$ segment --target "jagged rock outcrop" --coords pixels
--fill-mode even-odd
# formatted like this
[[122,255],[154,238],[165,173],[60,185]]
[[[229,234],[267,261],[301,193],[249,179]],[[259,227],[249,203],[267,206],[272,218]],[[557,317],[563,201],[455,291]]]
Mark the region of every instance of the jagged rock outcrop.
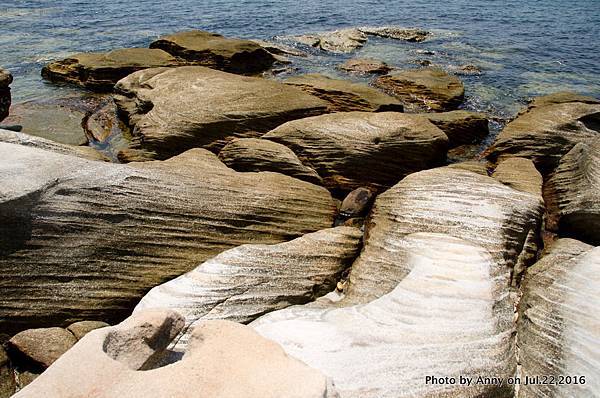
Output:
[[508,123],[498,136],[492,146],[487,152],[488,158],[493,161],[506,157],[525,157],[533,160],[539,170],[544,174],[551,172],[558,164],[560,158],[568,152],[579,142],[588,143],[600,136],[600,103],[594,103],[594,99],[565,93],[538,98],[512,122]]
[[556,232],[561,236],[572,237],[596,245],[600,245],[600,136],[591,143],[578,143],[561,159],[558,166],[544,187],[544,195],[548,205],[549,219],[547,228]]
[[430,32],[416,28],[406,28],[395,26],[385,26],[381,27],[361,27],[357,29],[367,35],[376,36],[398,40],[401,40],[411,42],[423,42],[430,36]]
[[199,66],[189,66],[177,68],[157,68],[137,72],[120,81],[115,88],[120,95],[115,97],[118,108],[132,128],[133,134],[132,149],[142,151],[147,158],[165,159],[194,147],[221,149],[227,141],[236,137],[257,136],[289,120],[326,113],[327,103],[294,87],[266,79],[241,76]]
[[244,245],[228,250],[205,262],[190,272],[150,290],[136,307],[134,314],[148,309],[172,309],[185,316],[186,329],[172,346],[180,351],[186,347],[191,329],[205,320],[221,319],[247,323],[266,313],[293,305],[306,303],[333,290],[340,275],[354,260],[358,254],[362,235],[358,229],[349,227],[338,227],[308,234],[291,241],[274,245]]
[[220,162],[215,155],[205,150],[195,149],[168,160],[125,165],[89,161],[20,145],[0,143],[0,178],[4,183],[0,185],[0,281],[0,330],[8,334],[34,326],[66,326],[76,320],[102,320],[112,323],[123,318],[150,288],[185,273],[204,261],[227,249],[246,243],[276,243],[332,226],[336,206],[326,189],[277,173],[237,173]]
[[198,30],[192,30],[164,36],[151,43],[149,47],[153,49],[161,49],[183,61],[233,73],[251,74],[261,72],[271,67],[275,59],[271,53],[253,41],[225,37],[219,34]]
[[376,112],[387,111],[392,111],[403,112],[403,105],[396,99],[364,84],[351,82],[346,80],[334,79],[324,75],[318,74],[308,74],[290,78],[283,81],[287,84],[297,86],[303,90],[328,102],[330,111],[335,112],[360,111],[372,111]]
[[286,354],[279,345],[260,336],[249,327],[226,321],[208,321],[195,328],[188,349],[182,357],[169,356],[168,345],[184,326],[183,317],[171,311],[155,311],[136,314],[119,325],[94,331],[88,334],[31,384],[16,394],[15,398],[43,397],[54,398],[63,398],[67,395],[73,398],[110,398],[177,397],[228,398],[232,397],[269,398],[286,397],[295,398],[338,397],[333,386],[324,375]]
[[462,110],[439,113],[432,113],[424,115],[430,121],[444,132],[448,136],[450,147],[455,147],[461,145],[472,144],[481,140],[489,134],[488,120],[486,115],[480,113]]
[[[506,272],[487,250],[474,243],[442,234],[417,233],[404,236],[393,235],[387,239],[388,247],[394,245],[394,265],[404,272],[388,293],[359,305],[344,306],[344,299],[336,305],[325,301],[311,305],[297,306],[267,314],[251,324],[261,335],[280,343],[287,352],[331,377],[342,398],[415,397],[451,397],[482,396],[513,397],[513,386],[476,383],[478,376],[505,378],[514,374],[516,366],[512,334],[514,330],[512,304],[507,299],[508,287],[501,275]],[[455,377],[455,384],[441,384],[426,377]],[[458,384],[459,375],[472,378],[472,385]],[[371,257],[370,261],[378,264],[378,257]],[[379,277],[385,281],[385,271]]]
[[322,178],[325,186],[331,189],[347,192],[362,186],[379,190],[392,186],[404,176],[416,171],[437,166],[445,161],[447,138],[444,133],[423,117],[394,112],[371,113],[367,111],[329,114],[297,120],[281,125],[262,137],[282,144],[293,150],[302,162],[316,171]]
[[12,76],[7,70],[0,68],[0,122],[8,116],[11,103],[11,92],[9,87],[13,80]]
[[367,41],[367,35],[355,28],[348,28],[332,31],[291,37],[298,42],[309,46],[318,48],[325,51],[335,53],[348,53],[362,47]]
[[451,76],[441,69],[432,67],[419,69],[399,71],[391,74],[378,77],[373,84],[399,99],[409,108],[417,110],[437,111],[435,112],[455,110],[463,101],[464,97],[464,87],[460,79],[455,76]]
[[65,82],[80,85],[95,91],[111,91],[117,81],[136,71],[147,68],[176,66],[182,64],[168,53],[159,49],[135,48],[124,48],[106,52],[73,54],[65,59],[53,62],[42,68],[42,76],[48,80],[58,82]]
[[389,72],[392,68],[388,66],[385,62],[373,59],[354,58],[348,60],[342,64],[338,66],[338,68],[345,71],[350,73],[361,74],[384,74]]
[[[519,304],[518,339],[521,384],[518,398],[594,396],[600,387],[597,376],[600,372],[600,347],[592,342],[600,340],[600,326],[597,316],[600,305],[600,295],[598,289],[600,282],[600,249],[569,239],[560,239],[551,248],[550,252],[528,270],[523,283],[523,294]],[[525,377],[530,378],[529,383],[525,385]]]
[[284,145],[269,140],[250,138],[233,139],[219,152],[219,159],[227,165],[237,171],[246,172],[272,171],[287,175],[319,185],[323,183],[321,178],[314,170],[307,166],[303,165],[293,151]]
[[535,167],[534,163],[530,159],[515,157],[513,158],[508,158],[500,162],[494,171],[492,177],[506,185],[518,190],[531,193],[535,195],[541,196],[542,194],[543,177]]

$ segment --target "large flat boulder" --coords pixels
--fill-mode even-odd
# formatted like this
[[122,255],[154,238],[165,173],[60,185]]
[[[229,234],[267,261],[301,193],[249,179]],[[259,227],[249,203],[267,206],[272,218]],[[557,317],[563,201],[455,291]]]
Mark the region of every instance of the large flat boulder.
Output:
[[443,111],[448,111],[456,109],[463,101],[464,97],[464,86],[460,79],[455,76],[450,75],[440,68],[426,68],[400,71],[379,77],[372,83],[379,88],[401,100],[410,110]]
[[600,249],[569,239],[561,239],[554,244],[549,253],[527,271],[523,284],[523,294],[519,304],[518,331],[517,335],[519,351],[521,384],[518,396],[523,398],[552,397],[588,397],[595,396],[600,388],[597,376],[600,372],[600,346],[596,343],[600,338],[600,323],[597,316],[600,306],[600,296],[598,288],[600,281]]
[[551,172],[558,164],[560,158],[568,152],[579,142],[588,143],[600,136],[600,103],[594,103],[593,99],[574,95],[564,94],[538,98],[514,120],[507,124],[498,136],[492,146],[487,152],[488,157],[491,161],[496,161],[504,157],[525,157],[531,159],[544,174]]
[[262,137],[285,145],[293,150],[303,163],[315,170],[321,176],[326,187],[347,192],[362,186],[371,187],[376,190],[388,188],[410,173],[442,164],[446,158],[447,138],[444,133],[423,117],[395,112],[372,113],[368,112],[347,112],[330,114],[301,119],[283,124]]
[[62,60],[55,61],[42,68],[42,76],[46,79],[57,82],[65,82],[80,85],[95,91],[111,91],[117,81],[134,72],[143,69],[157,67],[167,67],[180,65],[179,61],[171,55],[159,49],[135,48],[123,48],[107,52],[87,53],[80,53],[74,54]]
[[161,68],[145,70],[132,74],[118,83],[116,89],[119,95],[115,97],[118,108],[132,128],[133,134],[132,148],[144,152],[146,158],[165,159],[195,146],[218,150],[235,137],[255,137],[291,120],[320,114],[327,111],[327,102],[310,95],[297,88],[267,79],[241,76],[199,66],[188,66],[177,68]]
[[547,202],[549,217],[547,227],[562,236],[571,237],[596,245],[600,245],[600,136],[591,143],[578,143],[561,159],[558,166],[547,182],[544,188],[544,195]]
[[333,223],[335,204],[326,189],[277,173],[238,173],[222,164],[213,153],[200,149],[194,149],[169,160],[127,165],[96,162],[20,145],[0,143],[0,180],[0,269],[0,330],[8,334],[34,326],[67,326],[76,320],[103,320],[112,324],[124,318],[149,289],[191,270],[199,264],[225,250],[246,243],[275,243],[292,239],[306,233],[330,227]]
[[11,103],[11,92],[9,87],[12,82],[13,78],[11,74],[7,70],[0,68],[0,122],[8,116]]
[[382,61],[374,59],[358,58],[353,58],[348,60],[342,64],[337,68],[350,73],[362,75],[367,74],[384,74],[389,72],[392,68]]
[[325,51],[333,53],[348,53],[364,46],[367,41],[367,35],[356,28],[347,28],[333,31],[308,34],[292,37],[292,39],[300,43]]
[[397,26],[388,26],[370,27],[359,27],[358,30],[368,35],[410,42],[424,42],[431,34],[431,33],[422,29],[416,28],[408,28]]
[[[514,375],[516,368],[513,333],[513,306],[506,298],[509,290],[505,280],[497,276],[507,271],[501,270],[491,254],[479,245],[443,234],[416,233],[403,236],[389,236],[388,245],[394,245],[394,260],[396,267],[405,270],[404,276],[398,280],[388,293],[362,304],[345,306],[344,299],[338,303],[316,303],[312,305],[296,306],[267,314],[250,324],[262,335],[281,344],[286,352],[331,377],[340,395],[345,398],[412,397],[513,397],[513,385],[483,382],[485,377],[505,378]],[[470,384],[459,382],[459,376],[470,379]],[[380,280],[386,280],[386,271],[380,274]],[[375,267],[379,258],[372,257]],[[453,384],[446,378],[454,378]]]
[[166,347],[184,326],[182,317],[171,311],[140,312],[119,325],[90,332],[52,366],[32,383],[15,395],[15,398],[43,397],[54,398],[85,398],[89,397],[104,398],[120,397],[125,398],[163,397],[196,398],[231,398],[235,397],[264,398],[288,397],[293,398],[334,398],[338,396],[330,382],[323,374],[286,354],[279,345],[260,336],[249,327],[226,321],[208,321],[195,328],[188,349],[183,356],[169,358]]
[[44,368],[48,367],[73,346],[77,341],[74,335],[65,329],[58,327],[45,328],[29,329],[17,334],[10,339],[7,344],[12,353],[11,357],[15,358],[19,357],[23,361],[30,361]]
[[135,308],[134,314],[148,309],[172,309],[185,316],[186,328],[174,345],[174,349],[185,350],[191,330],[204,320],[219,319],[247,323],[266,313],[293,305],[306,303],[333,290],[341,273],[352,264],[359,251],[362,234],[356,227],[338,227],[308,234],[291,241],[274,245],[249,244],[230,249],[203,263],[190,272],[150,290]]
[[387,111],[392,111],[403,112],[403,105],[396,99],[378,90],[361,83],[356,83],[345,80],[331,78],[327,76],[319,74],[308,74],[290,78],[283,81],[287,84],[297,86],[303,90],[328,102],[330,111],[335,112],[360,111],[372,111],[376,112]]
[[275,60],[272,54],[257,43],[252,41],[225,37],[219,34],[198,30],[191,30],[172,34],[161,37],[150,44],[150,49],[160,49],[188,63],[204,66],[233,73],[249,74],[261,72],[271,67]]

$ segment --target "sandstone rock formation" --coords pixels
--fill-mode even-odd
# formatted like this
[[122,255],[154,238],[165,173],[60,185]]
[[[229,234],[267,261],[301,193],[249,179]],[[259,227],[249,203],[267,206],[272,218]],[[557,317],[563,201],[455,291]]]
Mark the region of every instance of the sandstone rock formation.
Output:
[[247,74],[262,72],[270,67],[275,60],[271,53],[253,41],[230,38],[214,33],[198,30],[192,30],[164,36],[151,43],[149,48],[163,50],[183,61],[229,72]]
[[[469,397],[481,396],[512,397],[512,386],[473,384],[439,384],[426,380],[426,376],[445,377],[507,377],[514,374],[516,366],[513,340],[513,305],[506,299],[508,287],[499,275],[507,271],[499,266],[489,252],[477,244],[443,234],[417,233],[401,237],[393,235],[385,242],[394,247],[394,260],[397,268],[404,270],[404,274],[386,294],[360,305],[344,306],[345,298],[337,305],[323,303],[305,306],[297,306],[267,314],[251,324],[260,334],[281,344],[287,353],[330,376],[341,396],[346,398],[415,397]],[[370,257],[375,266],[378,262],[378,257]],[[385,281],[385,271],[379,277]]]
[[358,28],[362,33],[369,35],[411,42],[423,42],[430,36],[430,32],[421,29],[413,28],[406,28],[395,26],[384,26],[382,27],[362,27]]
[[0,330],[9,333],[35,326],[66,326],[76,320],[103,320],[112,323],[123,318],[150,288],[182,274],[222,251],[246,243],[275,243],[332,226],[335,209],[331,196],[324,188],[276,173],[238,173],[228,168],[207,150],[195,149],[166,161],[124,165],[90,161],[14,144],[0,143],[0,179],[6,183],[0,184],[0,288]]
[[45,368],[49,367],[54,362],[78,341],[71,332],[59,327],[29,329],[21,332],[12,337],[8,342],[8,348],[16,353],[10,355],[14,357],[19,356],[24,357],[26,361],[31,361]]
[[598,360],[600,356],[600,347],[592,342],[600,340],[600,324],[596,315],[600,307],[600,295],[598,289],[600,282],[600,248],[595,248],[570,239],[561,239],[554,244],[549,253],[527,271],[523,284],[523,295],[519,303],[518,338],[519,357],[521,365],[519,375],[524,384],[525,377],[542,377],[546,375],[555,380],[528,384],[520,386],[518,397],[524,398],[551,397],[573,397],[594,396],[600,387],[597,376],[600,372]]
[[487,152],[489,158],[494,161],[504,157],[525,157],[533,160],[540,171],[545,174],[553,170],[557,165],[561,157],[573,148],[579,142],[589,143],[600,135],[600,103],[594,103],[594,99],[563,93],[561,94],[538,98],[519,116],[507,125],[498,136],[493,145]]
[[597,139],[589,144],[585,143],[576,144],[560,161],[559,165],[546,184],[544,192],[548,207],[549,217],[548,228],[558,232],[560,236],[572,237],[596,245],[600,245],[600,134]]
[[415,110],[441,111],[447,111],[456,109],[462,102],[464,98],[464,87],[461,81],[457,77],[449,75],[439,68],[425,68],[419,69],[401,71],[379,77],[374,81],[374,85],[380,88],[404,102],[406,106],[411,105]]
[[342,64],[338,66],[338,68],[347,72],[358,74],[384,74],[389,72],[392,68],[388,66],[385,62],[372,59],[354,58],[348,60]]
[[273,55],[285,56],[306,57],[308,56],[308,54],[294,47],[286,45],[281,43],[277,43],[270,41],[259,40],[253,39],[252,41],[258,44]]
[[13,79],[12,75],[4,69],[0,68],[0,122],[8,116],[11,103],[11,93],[9,85],[12,83]]
[[292,149],[303,163],[315,170],[321,176],[326,187],[347,192],[359,187],[368,187],[379,190],[392,186],[402,178],[410,173],[442,164],[445,159],[447,139],[444,133],[425,119],[419,116],[393,112],[372,113],[366,112],[331,113],[330,114],[296,120],[282,125],[263,136],[263,138],[281,143]]
[[330,111],[336,112],[357,111],[393,111],[402,112],[403,108],[402,104],[394,98],[366,85],[338,79],[334,79],[320,74],[308,74],[290,78],[283,81],[287,84],[297,86],[303,90],[324,100],[329,102]]
[[476,160],[471,160],[469,161],[464,161],[451,164],[445,167],[451,168],[465,170],[485,176],[488,176],[487,163]]
[[265,79],[235,75],[199,66],[189,66],[177,68],[158,68],[137,72],[120,81],[115,88],[119,95],[115,99],[118,107],[133,130],[132,148],[144,151],[147,158],[165,159],[193,147],[220,149],[230,138],[245,136],[257,136],[289,120],[320,114],[326,111],[327,103],[294,87]]
[[334,31],[296,36],[291,38],[301,43],[309,46],[318,48],[325,51],[335,53],[348,53],[362,47],[367,41],[367,35],[355,28],[347,28]]
[[468,144],[472,144],[481,140],[489,134],[488,120],[486,115],[480,113],[462,110],[439,113],[432,113],[424,115],[430,121],[444,132],[447,136],[451,147]]
[[334,289],[339,276],[354,260],[360,248],[361,233],[358,229],[347,227],[338,227],[308,234],[291,241],[274,245],[244,245],[226,251],[207,261],[188,273],[152,289],[138,304],[133,314],[148,309],[173,309],[185,317],[187,331],[174,343],[174,348],[184,349],[188,341],[189,334],[193,328],[204,320],[221,319],[247,323],[266,313],[296,304],[303,304]]
[[269,140],[250,138],[233,139],[219,152],[219,159],[227,165],[237,171],[246,172],[273,171],[287,175],[309,182],[319,185],[323,183],[321,178],[314,170],[307,166],[303,165],[293,151],[284,145]]
[[42,70],[42,76],[51,81],[74,83],[95,91],[111,91],[115,83],[126,76],[136,71],[147,68],[177,66],[181,63],[168,53],[159,49],[133,48],[115,49],[105,53],[80,53],[74,54],[65,59],[53,62],[45,66]]
[[122,397],[127,398],[163,397],[196,398],[231,398],[235,397],[264,398],[288,397],[293,398],[339,397],[325,376],[288,355],[275,343],[261,337],[249,327],[225,321],[207,321],[194,329],[188,349],[182,357],[169,357],[166,347],[170,340],[183,328],[183,319],[176,313],[164,311],[138,314],[119,325],[94,331],[87,335],[45,372],[31,384],[16,394],[15,398],[45,397],[50,398],[85,398],[89,397],[106,398]]
[[516,158],[508,158],[500,162],[492,175],[492,177],[506,185],[520,191],[527,192],[540,196],[542,195],[543,178],[531,160],[524,158],[514,157]]

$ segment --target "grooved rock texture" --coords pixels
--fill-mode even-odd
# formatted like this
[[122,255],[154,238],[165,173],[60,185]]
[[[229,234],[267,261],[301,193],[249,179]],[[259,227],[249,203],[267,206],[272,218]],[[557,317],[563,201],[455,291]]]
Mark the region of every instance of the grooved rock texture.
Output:
[[66,326],[76,320],[102,320],[112,323],[123,318],[150,288],[185,273],[204,261],[225,250],[246,243],[276,243],[332,226],[336,206],[326,189],[276,173],[238,173],[226,167],[213,153],[197,148],[168,160],[125,165],[90,161],[23,146],[1,143],[0,148],[0,178],[4,183],[0,185],[0,278],[0,330],[7,333],[33,326]]
[[541,196],[542,194],[543,177],[535,167],[534,163],[530,159],[515,157],[513,158],[508,158],[500,162],[493,173],[492,177],[506,185],[518,190]]
[[[528,269],[523,284],[523,295],[519,303],[518,342],[521,378],[548,375],[555,377],[555,383],[561,382],[560,377],[577,377],[578,385],[571,381],[565,385],[532,384],[520,386],[518,397],[527,398],[552,397],[587,397],[595,396],[600,388],[598,377],[600,373],[600,347],[596,342],[600,340],[600,322],[597,316],[600,306],[600,296],[598,288],[600,281],[600,247],[594,248],[572,240],[561,239],[554,244],[550,253],[545,256],[537,263]],[[585,377],[585,384],[581,383],[579,376]]]
[[186,317],[186,329],[173,346],[179,350],[186,348],[191,328],[205,320],[221,319],[247,323],[266,313],[296,304],[302,304],[333,290],[341,273],[350,266],[358,254],[362,233],[355,227],[338,227],[308,234],[291,241],[274,245],[244,245],[228,250],[205,262],[192,271],[175,279],[154,288],[140,301],[134,312],[164,308],[173,309]]
[[556,231],[562,236],[572,237],[596,245],[600,245],[600,137],[589,144],[580,143],[574,146],[561,160],[555,171],[547,182],[543,192],[548,205],[549,220],[548,229]]
[[480,246],[489,251],[495,264],[494,277],[500,278],[508,287],[510,273],[519,260],[530,231],[538,232],[543,211],[543,203],[541,197],[512,189],[489,177],[463,170],[445,167],[411,174],[393,187],[377,197],[369,218],[366,223],[365,247],[353,266],[346,300],[364,303],[391,291],[408,272],[407,268],[399,267],[396,258],[400,238],[414,232],[430,232],[447,234]]
[[12,75],[7,70],[0,68],[0,122],[8,116],[11,103],[11,90],[9,86],[12,83],[13,79]]
[[66,155],[69,155],[91,160],[108,161],[108,158],[98,151],[90,147],[84,146],[78,146],[62,144],[39,137],[33,136],[27,134],[6,130],[0,129],[0,142],[5,143],[16,144],[28,147],[42,149]]
[[28,329],[13,336],[8,342],[8,348],[14,353],[10,356],[20,356],[26,361],[30,361],[44,368],[48,367],[76,343],[78,341],[73,334],[62,328],[56,327],[50,328]]
[[338,68],[345,71],[350,73],[361,74],[384,74],[389,72],[392,68],[388,66],[385,62],[373,59],[354,58],[349,60],[338,66]]
[[463,102],[464,96],[464,87],[459,78],[450,75],[438,68],[425,68],[419,69],[401,71],[379,77],[374,81],[374,85],[379,88],[401,100],[405,105],[413,110],[423,110],[440,112],[454,110]]
[[492,147],[487,152],[488,158],[494,161],[504,157],[524,157],[533,160],[539,170],[544,174],[553,170],[557,165],[561,157],[567,153],[579,142],[589,143],[600,136],[600,103],[594,103],[590,100],[585,102],[585,98],[563,95],[538,98],[522,113],[505,127],[498,136]]
[[348,53],[362,47],[367,41],[367,36],[359,30],[355,28],[347,28],[334,31],[303,35],[292,37],[297,42],[329,52],[336,53]]
[[331,113],[330,114],[301,119],[283,124],[262,137],[285,145],[293,150],[302,162],[316,171],[323,179],[324,185],[331,189],[349,191],[362,186],[380,190],[391,186],[410,173],[442,164],[445,160],[447,144],[447,138],[443,132],[422,117],[395,112],[372,113],[368,112]]
[[148,158],[164,159],[194,147],[221,149],[228,140],[236,137],[257,136],[289,120],[326,113],[327,103],[294,87],[265,79],[235,75],[200,66],[188,66],[177,68],[158,68],[137,72],[120,81],[115,88],[119,95],[115,97],[118,108],[133,129],[132,149],[143,150]]
[[426,376],[433,375],[437,377],[480,376],[508,377],[514,374],[516,366],[513,338],[513,305],[505,299],[509,291],[504,279],[498,277],[498,265],[488,251],[476,244],[442,234],[417,233],[401,237],[391,236],[387,241],[395,243],[394,259],[396,266],[407,271],[388,293],[362,304],[342,307],[324,303],[292,307],[265,315],[251,324],[260,334],[281,344],[287,353],[301,360],[332,378],[342,398],[454,397],[513,397],[512,386],[476,385],[440,385],[426,382]]
[[307,166],[303,165],[293,151],[284,145],[268,140],[251,138],[233,139],[219,152],[219,159],[227,165],[237,171],[245,172],[256,171],[268,171],[277,172],[319,185],[322,185],[322,179],[314,170]]
[[219,34],[198,30],[192,30],[164,36],[151,43],[149,47],[153,49],[161,49],[186,62],[234,73],[248,74],[261,72],[271,67],[275,59],[271,53],[253,41],[225,37]]
[[[182,357],[169,358],[166,346],[171,338],[179,333],[183,325],[183,317],[171,311],[153,311],[134,315],[119,325],[94,331],[88,334],[31,384],[16,394],[15,398],[45,397],[52,398],[115,398],[177,397],[182,398],[232,398],[237,397],[260,398],[334,398],[339,397],[328,379],[318,371],[287,355],[279,345],[260,336],[250,327],[226,321],[206,321],[194,329],[188,349]],[[132,342],[139,344],[139,350],[132,351]],[[145,370],[144,365],[150,363],[155,365]],[[152,361],[161,357],[164,363]]]
[[307,74],[286,79],[284,83],[291,85],[297,86],[303,90],[328,102],[330,111],[335,112],[358,111],[372,111],[376,112],[387,111],[392,111],[403,112],[403,105],[396,99],[378,90],[361,83],[356,83],[349,81],[331,78],[327,76],[319,74]]
[[479,141],[484,138],[489,134],[488,120],[486,115],[475,112],[460,110],[455,111],[438,113],[433,113],[424,115],[431,122],[443,131],[448,137],[451,148],[452,147],[468,144],[472,144]]
[[430,33],[424,30],[415,28],[406,28],[395,26],[383,26],[381,27],[361,27],[357,29],[362,32],[368,35],[376,36],[398,40],[402,40],[410,42],[421,42],[425,40],[429,37]]
[[166,52],[159,49],[135,48],[115,49],[105,53],[80,53],[74,54],[65,59],[53,62],[43,67],[41,73],[44,78],[51,81],[73,83],[95,91],[111,91],[117,81],[134,72],[142,69],[158,67],[168,67],[180,65],[179,61]]

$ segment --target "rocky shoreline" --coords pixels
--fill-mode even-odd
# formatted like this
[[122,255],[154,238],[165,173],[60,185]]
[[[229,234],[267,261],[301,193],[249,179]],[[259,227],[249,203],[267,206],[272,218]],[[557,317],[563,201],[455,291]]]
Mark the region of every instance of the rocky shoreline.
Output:
[[[316,51],[347,55],[369,44],[370,38],[424,43],[433,35],[419,28],[361,27],[286,38],[291,45],[231,38],[199,30],[161,36],[147,48],[118,49],[102,53],[79,53],[46,65],[40,73],[50,82],[82,87],[81,97],[11,104],[11,73],[0,69],[0,267],[0,397],[296,397],[537,397],[590,396],[600,390],[599,328],[594,315],[600,306],[598,273],[600,234],[600,100],[569,92],[535,98],[482,150],[483,141],[490,140],[489,115],[462,109],[468,94],[458,74],[481,72],[473,65],[449,71],[433,65],[402,71],[375,59],[350,58],[333,67],[349,74],[372,75],[371,84],[314,73],[274,78],[275,72]],[[539,375],[578,376],[577,383],[526,386],[508,381]],[[444,377],[500,378],[504,383],[438,383],[425,381],[429,376]]]

